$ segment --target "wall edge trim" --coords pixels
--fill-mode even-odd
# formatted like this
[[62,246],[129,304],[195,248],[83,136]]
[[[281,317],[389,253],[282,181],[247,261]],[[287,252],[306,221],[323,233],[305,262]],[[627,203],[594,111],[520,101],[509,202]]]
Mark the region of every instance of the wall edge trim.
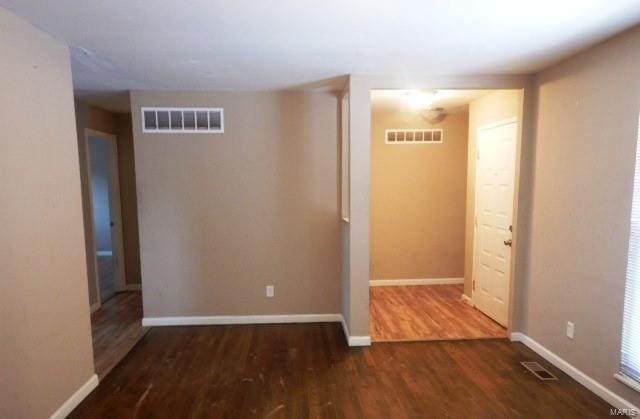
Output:
[[315,323],[340,322],[342,318],[342,314],[288,314],[286,315],[227,315],[205,316],[178,316],[156,317],[144,317],[142,320],[142,326],[183,326],[206,325],[258,324],[275,324],[298,323]]
[[371,340],[370,336],[366,335],[358,336],[351,336],[347,325],[345,320],[343,316],[341,316],[341,321],[344,333],[347,343],[349,347],[356,347],[371,346]]
[[427,278],[405,279],[374,279],[369,281],[369,286],[396,286],[419,285],[436,285],[459,284],[464,284],[464,278],[460,277],[452,277],[450,278]]
[[94,373],[89,379],[50,416],[50,419],[64,419],[99,385],[99,377]]
[[177,316],[155,317],[146,317],[142,319],[142,326],[149,327],[182,326],[211,325],[256,324],[280,324],[303,323],[341,323],[347,344],[351,347],[360,346],[371,346],[371,336],[351,336],[343,316],[340,314],[292,314],[290,315],[249,315],[227,316]]

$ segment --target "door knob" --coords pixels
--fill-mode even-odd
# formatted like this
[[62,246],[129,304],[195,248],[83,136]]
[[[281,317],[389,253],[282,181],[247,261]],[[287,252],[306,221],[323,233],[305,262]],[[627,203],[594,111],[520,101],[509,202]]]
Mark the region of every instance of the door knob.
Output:
[[503,241],[504,245],[511,247],[512,245],[512,239],[508,239],[508,240]]

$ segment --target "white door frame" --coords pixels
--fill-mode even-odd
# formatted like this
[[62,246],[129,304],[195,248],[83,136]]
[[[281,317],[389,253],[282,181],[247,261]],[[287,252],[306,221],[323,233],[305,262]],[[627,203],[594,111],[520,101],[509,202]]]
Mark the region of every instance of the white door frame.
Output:
[[[515,143],[516,153],[513,157],[514,161],[514,189],[512,207],[512,223],[513,229],[512,236],[511,257],[509,273],[509,290],[508,294],[509,298],[507,314],[507,328],[511,328],[511,317],[513,305],[513,292],[515,274],[516,258],[516,217],[517,204],[518,200],[519,162],[518,155],[520,151],[519,140],[519,134],[520,127],[516,125],[516,134]],[[477,227],[478,189],[478,172],[476,163],[475,177],[474,204],[474,230],[472,269],[472,282],[471,301],[474,306],[476,305],[475,297],[475,290],[478,241]],[[486,130],[514,123],[518,124],[518,117],[514,116],[497,122],[480,126],[476,131],[478,133],[483,130]],[[477,157],[478,149],[478,141],[479,135],[476,135],[475,149],[473,155]]]
[[91,233],[93,237],[93,253],[95,272],[95,279],[97,303],[101,304],[97,255],[96,230],[94,216],[93,195],[91,179],[90,137],[98,137],[107,141],[110,148],[108,156],[109,173],[109,200],[111,220],[114,224],[111,237],[113,250],[114,263],[115,285],[116,291],[122,291],[126,290],[126,282],[124,266],[124,251],[122,225],[121,204],[119,175],[117,153],[117,136],[92,129],[85,128],[84,136],[85,142],[85,156],[87,167],[89,204],[91,217]]

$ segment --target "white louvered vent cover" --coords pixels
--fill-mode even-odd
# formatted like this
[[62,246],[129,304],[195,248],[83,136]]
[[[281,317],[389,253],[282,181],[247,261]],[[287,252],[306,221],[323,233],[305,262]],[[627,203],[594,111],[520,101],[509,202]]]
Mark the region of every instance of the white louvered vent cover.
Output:
[[224,114],[222,108],[180,108],[158,107],[141,107],[143,133],[224,133]]
[[437,144],[443,142],[443,129],[387,129],[385,132],[385,140],[386,144],[413,144],[417,143],[422,144]]

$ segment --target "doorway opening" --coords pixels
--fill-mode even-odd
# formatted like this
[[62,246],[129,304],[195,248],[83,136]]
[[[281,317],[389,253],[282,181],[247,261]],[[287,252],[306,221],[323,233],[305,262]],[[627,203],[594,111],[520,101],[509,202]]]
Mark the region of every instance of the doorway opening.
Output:
[[397,341],[499,338],[507,337],[514,266],[514,238],[518,171],[522,116],[523,90],[439,90],[372,90],[371,95],[371,221],[370,335],[373,341]]
[[[124,199],[135,200],[135,192],[122,194],[122,190],[130,192],[131,184],[135,185],[132,153],[133,149],[130,115],[117,115],[118,136],[86,128],[79,140],[80,154],[85,157],[81,170],[82,183],[87,187],[83,192],[83,200],[85,207],[85,232],[86,238],[92,335],[95,371],[99,378],[103,379],[144,335],[147,331],[142,326],[142,296],[139,283],[127,278],[125,266],[125,243],[124,226],[137,226],[137,218],[131,208],[135,203]],[[138,245],[136,238],[132,243],[129,237],[129,258],[137,254],[131,250]],[[119,166],[121,161],[131,166],[124,170]],[[124,153],[119,153],[119,145],[125,148]]]
[[89,176],[90,199],[94,238],[94,249],[96,272],[96,290],[101,305],[118,292],[124,291],[126,287],[124,264],[120,193],[117,154],[117,141],[114,135],[88,130],[86,134],[87,154],[87,165]]

